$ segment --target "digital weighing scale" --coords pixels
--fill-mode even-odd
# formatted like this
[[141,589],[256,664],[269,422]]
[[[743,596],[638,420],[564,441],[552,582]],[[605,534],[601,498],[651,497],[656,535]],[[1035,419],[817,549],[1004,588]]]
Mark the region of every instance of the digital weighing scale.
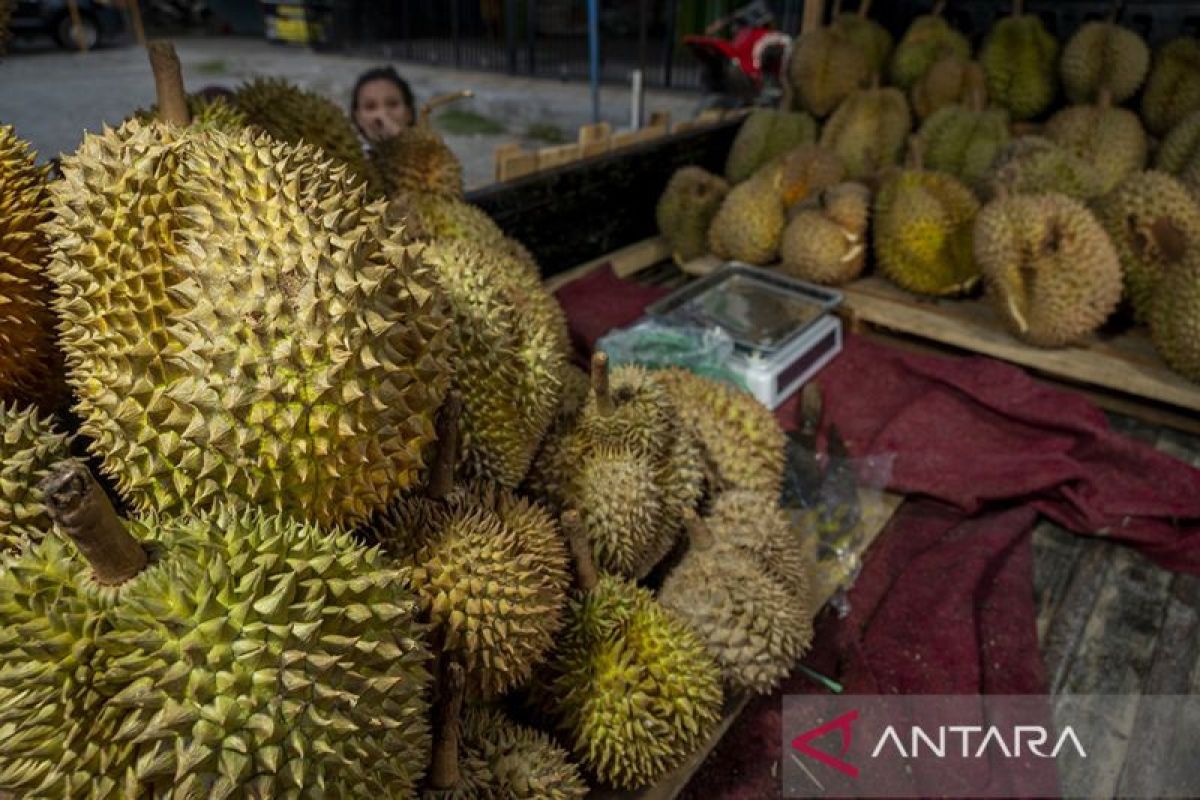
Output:
[[741,379],[747,389],[768,408],[775,409],[842,350],[842,322],[829,312],[840,304],[843,296],[836,290],[735,261],[726,263],[711,274],[676,291],[648,307],[647,314],[663,324],[722,328],[734,340],[734,352],[726,366]]

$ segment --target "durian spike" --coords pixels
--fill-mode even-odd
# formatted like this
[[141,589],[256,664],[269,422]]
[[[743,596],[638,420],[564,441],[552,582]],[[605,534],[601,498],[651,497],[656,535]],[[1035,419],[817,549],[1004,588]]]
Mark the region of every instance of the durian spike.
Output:
[[472,90],[461,90],[453,92],[441,94],[434,97],[421,106],[418,118],[418,124],[424,126],[428,125],[432,112],[438,108],[461,99],[473,97],[474,95]]
[[450,390],[439,412],[436,424],[437,447],[427,487],[427,496],[433,499],[443,499],[452,491],[454,483],[454,475],[459,453],[459,423],[463,407],[462,394],[457,390]]
[[698,551],[709,550],[715,543],[715,539],[710,528],[701,517],[696,514],[694,510],[688,508],[683,515],[683,522],[689,538],[690,547]]
[[456,662],[448,662],[445,667],[442,684],[439,688],[441,693],[435,724],[433,750],[429,782],[434,790],[452,790],[459,782],[458,760],[461,731],[461,713],[465,692],[465,674],[462,665]]
[[607,415],[613,412],[613,406],[609,382],[608,358],[605,352],[596,352],[593,356],[591,362],[591,376],[592,388],[596,398],[598,412],[602,415]]
[[873,0],[862,0],[857,10],[857,16],[860,18],[865,18],[868,16],[871,6]]
[[147,564],[147,553],[124,526],[109,500],[86,466],[76,460],[66,460],[55,465],[39,485],[47,513],[60,531],[69,538],[92,567],[95,580],[102,585],[118,585],[137,575]]
[[599,578],[592,555],[591,546],[580,514],[574,510],[568,510],[561,516],[561,525],[568,538],[572,555],[576,567],[578,587],[585,593],[590,592],[598,582]]
[[186,101],[186,96],[180,63],[172,43],[157,39],[146,46],[155,81],[157,100],[160,118],[163,122],[183,127],[189,126],[191,120]]

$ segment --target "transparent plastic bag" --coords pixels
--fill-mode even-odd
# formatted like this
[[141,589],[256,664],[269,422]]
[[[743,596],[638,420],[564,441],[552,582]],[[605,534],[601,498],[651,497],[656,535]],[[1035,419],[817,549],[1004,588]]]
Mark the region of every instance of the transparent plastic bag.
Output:
[[734,341],[722,328],[666,324],[647,317],[626,328],[614,329],[597,341],[596,350],[606,352],[611,366],[626,364],[638,364],[651,368],[681,367],[703,376],[745,388],[739,376],[725,366],[734,351]]

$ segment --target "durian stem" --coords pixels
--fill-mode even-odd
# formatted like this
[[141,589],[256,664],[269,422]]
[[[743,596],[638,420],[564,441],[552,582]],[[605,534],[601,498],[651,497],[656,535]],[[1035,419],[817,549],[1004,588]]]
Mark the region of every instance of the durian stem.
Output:
[[857,11],[857,16],[860,18],[866,18],[869,14],[870,9],[872,4],[872,0],[862,0]]
[[438,95],[432,98],[421,106],[418,119],[420,125],[427,125],[431,115],[438,108],[444,105],[466,98],[470,98],[474,96],[472,90],[467,89]]
[[1014,0],[1012,16],[1015,17],[1020,17],[1024,12],[1024,0]]
[[687,531],[691,547],[698,551],[709,550],[715,543],[715,539],[710,528],[701,517],[696,514],[694,510],[688,509],[684,515],[684,525]]
[[970,86],[968,102],[970,110],[976,113],[982,112],[986,104],[986,93],[984,88],[980,83],[976,82]]
[[591,363],[591,374],[592,386],[596,399],[598,412],[602,415],[612,414],[613,404],[610,390],[609,379],[608,358],[605,352],[598,352],[593,355]]
[[908,145],[909,147],[908,160],[910,168],[918,171],[924,169],[923,155],[924,157],[924,142],[919,135],[914,134],[909,137]]
[[936,17],[942,16],[946,5],[946,0],[937,0],[934,5],[931,11],[931,16]]
[[453,490],[455,468],[457,464],[459,451],[459,425],[463,404],[461,392],[452,389],[448,394],[439,413],[436,424],[437,448],[427,487],[427,496],[433,499],[443,499]]
[[801,435],[815,442],[816,437],[823,411],[823,400],[819,385],[814,381],[808,381],[801,391],[800,403],[798,409],[798,428]]
[[1100,109],[1109,109],[1112,105],[1112,92],[1110,88],[1106,86],[1100,88],[1097,95],[1096,104]]
[[454,788],[459,783],[458,755],[461,730],[461,711],[465,693],[465,674],[462,666],[455,662],[448,662],[445,667],[435,725],[433,750],[430,774],[430,785],[435,790],[446,790]]
[[147,553],[124,526],[108,498],[85,465],[77,461],[70,460],[57,463],[39,485],[47,513],[61,532],[69,538],[92,567],[95,581],[104,585],[118,585],[137,575],[147,564]]
[[187,105],[181,66],[173,45],[167,41],[158,40],[148,43],[147,49],[152,70],[155,78],[156,92],[160,119],[164,122],[182,127],[188,126],[191,120]]
[[577,582],[580,589],[586,593],[592,591],[598,582],[599,578],[592,555],[590,543],[580,514],[574,510],[568,510],[562,515],[561,522],[569,542],[577,573]]

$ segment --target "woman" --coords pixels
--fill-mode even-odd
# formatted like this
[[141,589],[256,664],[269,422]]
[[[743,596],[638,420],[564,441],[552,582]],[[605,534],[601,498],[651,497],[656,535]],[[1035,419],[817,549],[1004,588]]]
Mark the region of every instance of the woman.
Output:
[[409,86],[392,67],[380,67],[368,71],[359,76],[352,93],[351,118],[362,136],[372,144],[394,136],[403,129],[414,124],[416,116],[413,94]]

